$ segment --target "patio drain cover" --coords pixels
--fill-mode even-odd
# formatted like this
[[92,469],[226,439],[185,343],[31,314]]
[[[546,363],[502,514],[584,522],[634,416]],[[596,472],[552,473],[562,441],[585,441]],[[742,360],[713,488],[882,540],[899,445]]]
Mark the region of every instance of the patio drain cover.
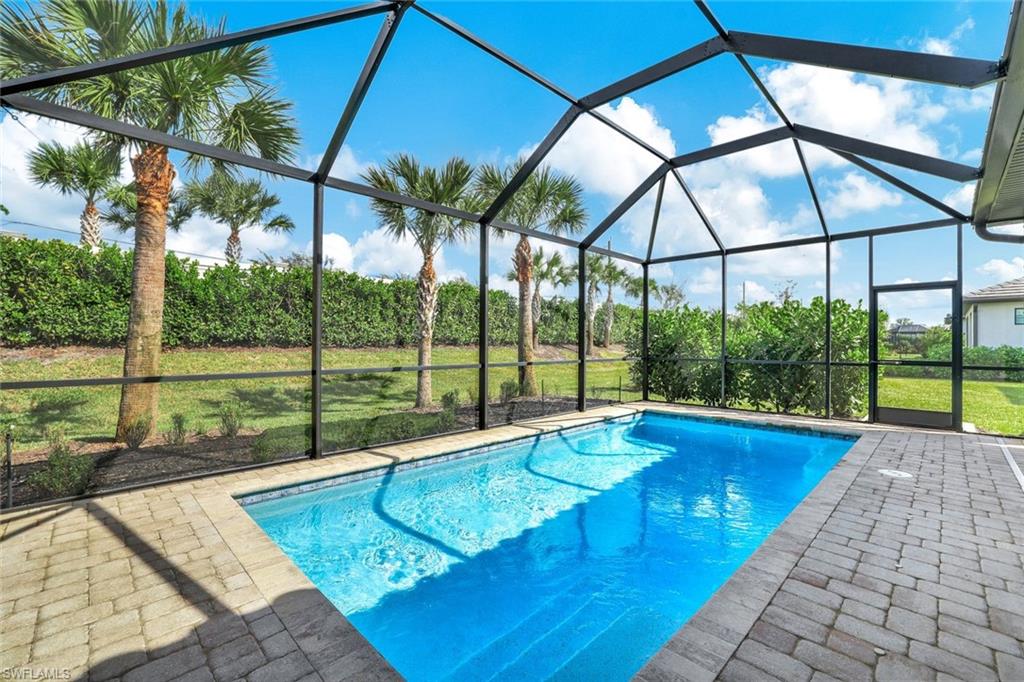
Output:
[[907,472],[900,471],[891,469],[879,469],[878,472],[885,476],[904,479],[909,478],[913,478],[913,475]]

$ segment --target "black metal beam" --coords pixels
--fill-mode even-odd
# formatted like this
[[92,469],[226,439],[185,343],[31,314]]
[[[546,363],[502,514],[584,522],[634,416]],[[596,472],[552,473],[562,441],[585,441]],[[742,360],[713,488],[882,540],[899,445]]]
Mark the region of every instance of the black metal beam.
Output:
[[352,125],[356,115],[382,62],[383,58],[409,5],[403,4],[387,15],[369,52],[359,76],[347,101],[346,105],[322,158],[317,173],[320,178],[327,178]]
[[252,42],[378,14],[392,10],[396,5],[391,2],[373,2],[366,4],[208,38],[178,45],[174,45],[88,64],[65,67],[44,73],[24,76],[0,82],[0,91],[5,95],[12,95],[30,90],[47,87],[176,59]]
[[725,253],[726,249],[722,241],[701,207],[695,196],[694,196],[677,168],[673,168],[672,173],[675,177],[679,185],[712,238],[721,253]]
[[718,36],[693,46],[675,55],[602,88],[582,98],[579,104],[586,109],[592,109],[696,65],[726,51],[726,43]]
[[957,225],[957,277],[955,286],[952,292],[951,328],[953,332],[951,353],[952,403],[953,428],[959,432],[963,429],[963,379],[964,375],[963,364],[963,324],[962,320],[963,308],[963,225]]
[[833,150],[837,155],[893,185],[907,193],[932,206],[955,219],[965,222],[969,221],[968,217],[937,199],[896,177],[882,169],[852,154]]
[[586,335],[587,319],[586,315],[587,279],[587,249],[581,245],[578,249],[578,268],[577,335],[577,409],[581,412],[586,411],[586,360],[587,340]]
[[310,182],[315,178],[311,171],[229,150],[216,146],[193,141],[185,138],[122,122],[23,95],[4,95],[0,99],[0,103],[15,109],[57,120],[163,146],[268,173]]
[[797,124],[793,129],[793,134],[797,139],[829,148],[834,150],[871,158],[883,162],[960,182],[976,180],[980,174],[979,169],[962,164],[843,135]]
[[685,154],[674,157],[671,161],[671,165],[676,168],[701,162],[729,155],[750,149],[770,144],[778,141],[791,138],[793,134],[791,130],[785,127],[780,127],[730,141]]
[[1006,74],[1001,62],[835,43],[734,31],[730,31],[726,49],[744,55],[863,73],[951,86],[973,88],[998,80]]
[[312,371],[311,424],[311,457],[316,458],[323,456],[322,409],[322,386],[323,382],[322,349],[323,306],[322,299],[323,247],[324,191],[323,184],[313,184],[313,220],[312,289],[313,303],[311,367]]
[[947,218],[885,227],[860,230],[841,233],[834,233],[829,237],[833,241],[838,241],[868,237],[910,232],[956,225],[959,221],[955,219]]
[[[651,228],[649,238],[649,242],[645,261],[650,261],[652,255],[655,242],[665,186],[666,176],[662,176],[657,194]],[[645,263],[644,270],[644,279],[645,297],[646,297],[647,277],[647,267]],[[645,299],[645,307],[646,305],[646,298]]]
[[586,248],[593,244],[620,218],[660,180],[671,169],[667,163],[663,163],[645,180],[636,188],[603,220],[580,242],[580,246]]
[[639,257],[614,250],[610,248],[605,248],[591,245],[589,251],[614,258],[640,265],[644,265],[644,259]]
[[552,82],[454,22],[443,16],[430,12],[418,4],[414,4],[413,9],[487,53],[571,104],[579,104],[578,99]]
[[481,221],[479,237],[479,292],[478,315],[478,360],[479,364],[478,381],[478,427],[481,431],[488,427],[489,397],[489,250],[490,227]]
[[[649,299],[649,265],[645,263],[642,269],[642,323],[641,334],[642,378],[641,387],[643,400],[648,400],[649,396]],[[657,221],[657,211],[655,217],[655,228]],[[664,189],[664,179],[660,188]],[[661,191],[659,191],[659,205],[661,197]],[[652,229],[652,244],[653,240],[653,227]]]
[[826,220],[808,167],[799,142],[795,137],[793,142],[810,195],[824,235],[828,238],[829,234]]
[[559,140],[568,130],[582,112],[578,106],[571,105],[544,139],[527,159],[523,163],[509,182],[485,211],[482,217],[485,222],[492,223],[504,207],[526,181],[530,175],[542,162],[544,158]]

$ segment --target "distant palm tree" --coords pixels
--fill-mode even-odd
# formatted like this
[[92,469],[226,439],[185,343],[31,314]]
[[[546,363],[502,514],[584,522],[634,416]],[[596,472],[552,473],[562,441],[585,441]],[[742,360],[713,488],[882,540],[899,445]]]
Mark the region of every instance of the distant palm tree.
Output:
[[595,324],[597,308],[597,299],[601,286],[604,281],[606,264],[604,257],[597,254],[587,253],[586,272],[587,288],[585,306],[586,319],[585,324],[585,353],[587,357],[593,355],[595,342]]
[[[137,222],[138,196],[134,183],[113,185],[106,193],[107,209],[101,213],[101,220],[123,233],[134,230]],[[166,215],[166,229],[173,232],[178,232],[181,228],[194,214],[194,208],[188,201],[183,191],[171,188],[168,198],[168,205]]]
[[663,308],[671,310],[677,309],[685,303],[686,298],[682,289],[677,284],[659,285],[655,291],[655,296]]
[[602,280],[605,286],[606,298],[604,306],[605,310],[603,346],[608,349],[611,344],[613,322],[614,324],[614,303],[613,294],[614,288],[622,283],[627,275],[623,269],[614,263],[610,255],[605,261]]
[[[583,188],[574,177],[559,174],[548,167],[543,167],[534,171],[497,216],[507,222],[526,228],[557,234],[577,232],[587,223],[582,199]],[[513,260],[519,290],[518,301],[519,320],[518,351],[518,362],[529,363],[534,359],[534,324],[532,298],[533,262],[531,245],[526,235],[519,234]],[[481,168],[476,185],[479,196],[486,202],[492,202],[521,168],[524,161],[520,160],[502,169],[494,165],[486,165]],[[530,365],[519,366],[519,387],[521,396],[533,396],[539,392],[534,367]]]
[[[422,263],[417,280],[419,330],[418,365],[431,365],[433,332],[437,303],[438,283],[433,260],[444,245],[463,240],[476,229],[475,223],[418,208],[412,208],[374,198],[370,203],[380,225],[395,239],[411,238],[422,253]],[[362,176],[368,183],[380,189],[468,211],[477,211],[480,203],[473,189],[474,168],[462,158],[453,157],[440,169],[422,166],[414,157],[399,153],[380,166],[371,166]],[[419,370],[417,377],[416,407],[427,407],[433,402],[430,370]]]
[[241,260],[242,252],[240,234],[243,229],[257,228],[270,233],[292,232],[295,226],[291,218],[281,213],[270,215],[280,203],[279,197],[267,191],[258,179],[238,179],[218,169],[202,180],[192,180],[186,185],[185,192],[188,204],[207,217],[228,227],[230,231],[225,250],[225,256],[228,262],[233,264]]
[[33,182],[41,186],[55,187],[63,195],[77,194],[85,199],[85,207],[80,217],[80,243],[96,251],[102,243],[100,214],[97,203],[116,182],[119,172],[119,160],[117,156],[86,142],[79,142],[72,146],[65,146],[55,142],[43,142],[28,155],[29,172]]
[[[277,161],[288,161],[298,144],[298,132],[289,113],[291,104],[277,97],[271,83],[267,43],[249,43],[69,82],[35,91],[37,96],[90,113]],[[0,74],[4,79],[197,41],[225,33],[226,21],[211,25],[199,16],[190,15],[184,3],[95,0],[42,0],[36,3],[0,3]],[[124,363],[124,376],[159,375],[165,282],[165,249],[169,199],[176,172],[165,146],[103,133],[91,133],[91,138],[113,156],[129,151],[137,199],[132,287]],[[128,429],[145,420],[152,424],[158,408],[158,382],[123,384],[116,437],[123,441]],[[201,157],[187,156],[186,167],[193,170],[204,161]]]

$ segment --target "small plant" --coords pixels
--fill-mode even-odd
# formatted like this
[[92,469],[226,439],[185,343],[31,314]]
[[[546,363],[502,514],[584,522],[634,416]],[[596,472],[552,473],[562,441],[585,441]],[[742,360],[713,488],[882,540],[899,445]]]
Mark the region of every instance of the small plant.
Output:
[[231,438],[235,438],[238,434],[242,426],[240,413],[237,407],[232,405],[226,405],[221,408],[219,414],[221,435]]
[[125,430],[124,440],[129,449],[134,450],[139,448],[149,436],[152,429],[152,418],[145,416],[132,421]]
[[254,441],[252,445],[251,454],[252,458],[255,463],[266,463],[274,459],[275,453],[271,441],[266,432],[259,435]]
[[163,434],[165,440],[168,444],[178,446],[182,445],[186,442],[188,434],[187,421],[184,414],[177,413],[172,416],[172,425],[171,429]]
[[50,435],[50,447],[45,468],[32,474],[29,478],[30,484],[43,488],[58,496],[80,495],[85,492],[89,484],[94,467],[94,462],[91,456],[86,454],[78,455],[72,454],[70,447],[64,439],[62,433],[56,432]]
[[461,398],[459,389],[455,389],[445,393],[442,397],[441,402],[442,408],[446,411],[455,412],[461,404]]
[[505,380],[500,386],[499,402],[503,405],[507,404],[519,395],[519,386],[517,381],[513,380]]

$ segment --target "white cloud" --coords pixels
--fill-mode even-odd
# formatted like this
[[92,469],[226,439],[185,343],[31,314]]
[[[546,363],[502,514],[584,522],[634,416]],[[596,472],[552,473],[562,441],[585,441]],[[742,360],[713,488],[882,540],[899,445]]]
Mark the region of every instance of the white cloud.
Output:
[[[620,201],[654,171],[660,162],[657,158],[590,115],[582,115],[571,127],[546,157],[545,162],[562,172],[574,175],[589,191],[598,192],[614,202]],[[666,155],[675,155],[675,145],[670,130],[659,123],[653,108],[642,106],[629,97],[623,97],[617,106],[612,104],[601,106],[597,111],[639,137]],[[535,146],[522,151],[529,154]]]
[[4,151],[0,156],[0,201],[11,213],[5,220],[18,220],[73,231],[79,230],[79,216],[84,207],[84,201],[76,195],[62,196],[57,190],[39,187],[31,181],[28,170],[28,154],[42,142],[55,142],[65,145],[71,145],[83,139],[86,133],[85,129],[27,114],[17,113],[17,120],[11,115],[5,115],[0,123],[0,147]]
[[[331,168],[330,175],[339,178],[349,180],[358,180],[363,172],[370,166],[370,162],[358,159],[355,153],[349,145],[345,144],[340,150]],[[323,153],[306,155],[303,163],[306,168],[316,169],[323,158]]]
[[903,200],[902,195],[888,189],[879,182],[871,180],[862,174],[851,171],[838,181],[830,183],[822,183],[826,188],[824,212],[830,217],[841,218],[860,212],[871,212],[884,207],[899,206]]
[[[331,260],[330,267],[373,277],[417,276],[422,265],[422,254],[414,240],[407,236],[397,240],[382,227],[371,231],[364,231],[353,244],[344,235],[334,232],[324,232],[324,255]],[[434,256],[434,267],[440,282],[468,278],[464,271],[450,268],[446,264],[443,248]],[[304,247],[307,254],[312,253],[312,241]]]
[[943,197],[943,202],[949,206],[969,215],[972,209],[975,192],[975,183],[967,183],[948,193]]
[[979,163],[982,158],[983,151],[981,147],[977,147],[966,151],[961,154],[960,160],[966,163]]
[[921,43],[921,50],[927,53],[948,56],[953,56],[956,52],[956,45],[966,32],[972,31],[975,27],[974,18],[968,17],[951,31],[947,36],[943,37],[926,36]]
[[976,269],[978,272],[987,276],[998,282],[1006,281],[1024,276],[1024,257],[1017,256],[1009,260],[1001,259],[991,259]]
[[745,301],[748,304],[754,304],[766,301],[774,300],[775,295],[758,282],[751,280],[745,280],[733,286],[734,292],[734,301],[739,302]]

